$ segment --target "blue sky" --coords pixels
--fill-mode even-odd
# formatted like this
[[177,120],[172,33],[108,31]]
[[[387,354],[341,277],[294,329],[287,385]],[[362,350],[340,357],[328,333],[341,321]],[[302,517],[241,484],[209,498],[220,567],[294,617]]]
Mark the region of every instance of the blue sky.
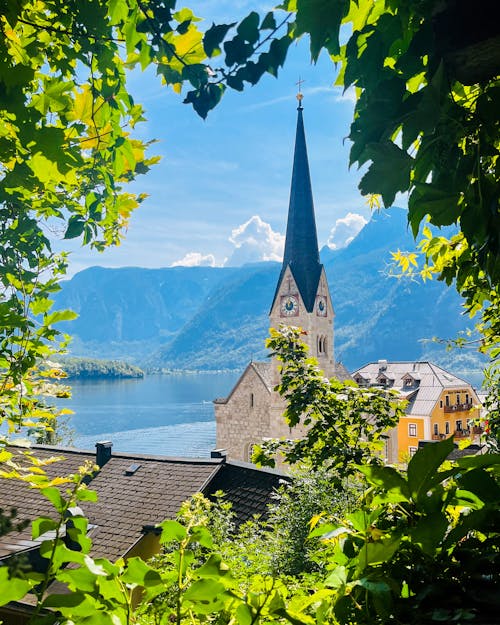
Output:
[[[304,116],[320,246],[327,243],[335,227],[334,238],[338,246],[369,218],[369,210],[357,188],[360,174],[356,169],[348,170],[349,143],[343,139],[348,133],[353,110],[353,98],[334,87],[335,67],[325,54],[315,66],[310,63],[308,42],[305,38],[291,49],[286,63],[278,78],[265,76],[259,84],[240,93],[227,91],[221,103],[204,121],[170,89],[161,85],[153,71],[135,72],[130,76],[130,88],[135,97],[145,107],[147,120],[138,131],[142,139],[158,139],[150,151],[163,157],[148,175],[140,177],[133,187],[135,191],[148,193],[149,197],[132,217],[125,241],[120,247],[99,254],[71,242],[70,274],[92,265],[114,267],[123,266],[164,267],[174,264],[233,264],[279,257],[286,225],[295,131],[297,80],[303,78]],[[244,16],[250,10],[267,6],[259,3],[218,1],[188,2],[198,15],[206,16],[206,28],[214,21],[226,21]]]

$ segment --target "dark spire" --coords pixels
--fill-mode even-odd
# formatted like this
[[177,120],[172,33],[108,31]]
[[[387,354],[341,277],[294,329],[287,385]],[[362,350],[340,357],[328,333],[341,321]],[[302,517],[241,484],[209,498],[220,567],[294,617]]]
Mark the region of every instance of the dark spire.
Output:
[[287,266],[290,268],[307,311],[312,312],[319,282],[322,266],[320,262],[311,185],[303,120],[302,96],[298,94],[299,103],[291,189],[283,264],[277,288],[278,291]]

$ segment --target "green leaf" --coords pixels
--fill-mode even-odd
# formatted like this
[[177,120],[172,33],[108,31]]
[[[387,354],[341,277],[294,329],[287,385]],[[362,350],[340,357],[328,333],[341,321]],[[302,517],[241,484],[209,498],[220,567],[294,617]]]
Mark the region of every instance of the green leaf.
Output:
[[37,298],[32,300],[30,304],[31,311],[35,316],[40,314],[45,313],[53,306],[54,301],[47,298]]
[[358,555],[358,571],[364,570],[368,566],[388,562],[392,557],[399,547],[401,540],[399,537],[390,537],[388,539],[365,543]]
[[252,54],[253,52],[253,46],[247,42],[240,36],[237,36],[232,39],[224,43],[225,59],[226,65],[229,67],[245,63]]
[[350,3],[349,0],[297,0],[297,13],[296,20],[297,36],[306,33],[310,35],[310,48],[313,61],[316,61],[322,48],[324,47],[333,55],[339,54],[340,50],[339,41],[339,33],[342,20],[348,12]]
[[39,517],[32,522],[32,539],[37,539],[38,538],[47,532],[57,530],[57,523],[53,519],[46,517]]
[[252,11],[249,15],[244,18],[237,28],[238,35],[248,43],[253,44],[257,42],[259,38],[259,28],[258,28],[260,20],[258,13]]
[[408,190],[410,183],[410,175],[413,159],[406,152],[390,141],[381,143],[372,143],[367,146],[365,154],[372,162],[359,184],[359,188],[363,195],[372,194],[378,194],[382,196],[385,207],[393,205],[397,192]]
[[127,560],[127,566],[126,570],[122,576],[123,581],[128,584],[145,587],[150,587],[163,584],[160,573],[148,565],[140,557],[132,557]]
[[345,586],[347,582],[347,569],[343,566],[338,566],[328,575],[324,582],[326,586],[337,589],[341,588]]
[[484,467],[484,468],[496,466],[496,465],[500,464],[500,453],[487,453],[489,454],[478,455],[464,456],[456,460],[455,463],[460,467],[468,469],[479,468]]
[[228,574],[229,569],[227,565],[223,563],[222,558],[219,554],[211,554],[207,561],[200,567],[196,571],[196,575],[200,577],[207,578],[219,578],[224,576]]
[[207,69],[205,65],[201,64],[193,64],[184,66],[182,73],[182,80],[188,80],[194,88],[198,89],[207,83],[208,79]]
[[97,492],[86,488],[79,488],[76,493],[76,496],[77,500],[82,501],[87,501],[96,502],[98,499]]
[[429,443],[420,448],[411,459],[408,465],[407,473],[409,486],[412,496],[416,500],[426,494],[435,477],[438,473],[438,469],[447,457],[454,449],[453,437],[434,443]]
[[85,225],[85,220],[80,215],[74,215],[69,219],[67,228],[63,238],[70,239],[78,237],[83,233]]
[[244,603],[238,606],[236,610],[236,614],[237,622],[241,625],[251,625],[254,623],[254,619],[251,607],[248,604]]
[[213,22],[212,25],[205,33],[203,39],[203,47],[208,57],[212,57],[216,53],[220,53],[220,45],[227,33],[236,23],[217,25]]
[[188,92],[184,101],[184,103],[191,103],[196,112],[204,119],[205,119],[209,111],[215,107],[222,97],[224,90],[224,86],[210,83],[205,85],[200,89]]
[[432,557],[433,557],[444,538],[449,526],[448,520],[443,512],[435,512],[431,515],[425,516],[420,518],[410,534],[412,542],[419,545],[423,552]]
[[358,467],[361,473],[365,475],[370,483],[382,488],[385,492],[386,495],[393,494],[401,495],[398,500],[407,500],[410,495],[408,484],[401,474],[392,467],[383,467],[376,465],[370,465],[368,466],[362,466]]
[[408,208],[409,210],[408,215],[414,236],[418,235],[420,224],[426,215],[430,216],[431,223],[437,226],[449,225],[456,222],[460,214],[460,195],[457,193],[451,193],[432,183],[427,183],[415,182],[414,189],[409,197]]
[[61,513],[63,512],[66,502],[62,497],[58,488],[54,487],[49,487],[41,490],[41,492],[53,505],[56,510]]
[[64,310],[60,311],[55,311],[49,314],[44,316],[44,325],[48,326],[64,321],[70,321],[75,319],[78,315],[74,311],[68,310]]
[[22,599],[31,589],[34,585],[34,582],[29,581],[16,578],[17,577],[10,577],[10,572],[9,567],[3,565],[0,569],[0,606],[5,605],[12,601],[17,601]]
[[210,532],[206,527],[202,526],[197,526],[192,528],[190,535],[189,543],[197,543],[206,548],[211,549],[214,547],[213,541]]
[[187,532],[184,526],[177,521],[173,520],[167,520],[160,525],[162,531],[160,541],[163,544],[168,544],[169,542],[180,541],[184,540],[187,536]]
[[276,21],[274,15],[272,11],[267,13],[262,22],[260,28],[262,30],[275,30],[276,28]]
[[213,579],[207,578],[206,579],[202,579],[195,582],[186,590],[183,596],[184,600],[193,602],[194,603],[215,604],[218,600],[219,596],[225,592],[225,586],[221,583]]

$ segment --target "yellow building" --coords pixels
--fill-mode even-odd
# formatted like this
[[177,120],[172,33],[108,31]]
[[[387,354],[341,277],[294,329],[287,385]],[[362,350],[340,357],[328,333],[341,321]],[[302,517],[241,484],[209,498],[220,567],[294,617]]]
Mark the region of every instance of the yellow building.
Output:
[[455,442],[465,438],[477,443],[482,430],[472,423],[479,415],[481,405],[476,392],[470,384],[455,375],[428,361],[414,361],[392,362],[385,360],[380,360],[362,367],[353,373],[354,380],[361,386],[373,386],[396,389],[401,398],[407,400],[406,416],[401,419],[393,435],[393,445],[389,445],[387,455],[390,462],[403,461],[415,453],[421,441],[441,440],[453,435]]

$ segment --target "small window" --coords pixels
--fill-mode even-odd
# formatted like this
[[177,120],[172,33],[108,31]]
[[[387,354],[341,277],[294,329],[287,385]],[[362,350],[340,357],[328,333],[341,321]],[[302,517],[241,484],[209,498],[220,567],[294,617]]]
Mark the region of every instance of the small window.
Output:
[[450,399],[449,395],[446,395],[445,398],[445,404],[446,406],[450,406]]
[[247,443],[245,446],[245,452],[244,456],[247,462],[252,462],[252,457],[254,450],[254,444],[252,443]]
[[461,432],[462,430],[462,420],[457,420],[456,423],[456,431]]
[[326,337],[322,336],[319,336],[317,340],[317,349],[318,355],[326,354],[327,350],[327,341]]
[[444,401],[440,400],[440,408],[443,408],[443,402]]
[[416,437],[417,435],[417,425],[413,423],[409,423],[411,424],[408,424],[408,433],[410,437]]
[[445,434],[449,435],[450,433],[450,425],[448,421],[446,422],[445,423]]
[[439,433],[439,428],[438,424],[434,424],[434,435],[438,435]]
[[460,403],[460,396],[458,393],[456,396],[456,404],[459,405]]
[[470,398],[468,393],[466,393],[465,396],[465,403],[468,404],[470,403]]
[[250,407],[253,408],[254,406],[254,394],[252,393],[250,393]]
[[417,451],[417,447],[410,446],[409,448],[409,452],[410,456],[414,456]]

